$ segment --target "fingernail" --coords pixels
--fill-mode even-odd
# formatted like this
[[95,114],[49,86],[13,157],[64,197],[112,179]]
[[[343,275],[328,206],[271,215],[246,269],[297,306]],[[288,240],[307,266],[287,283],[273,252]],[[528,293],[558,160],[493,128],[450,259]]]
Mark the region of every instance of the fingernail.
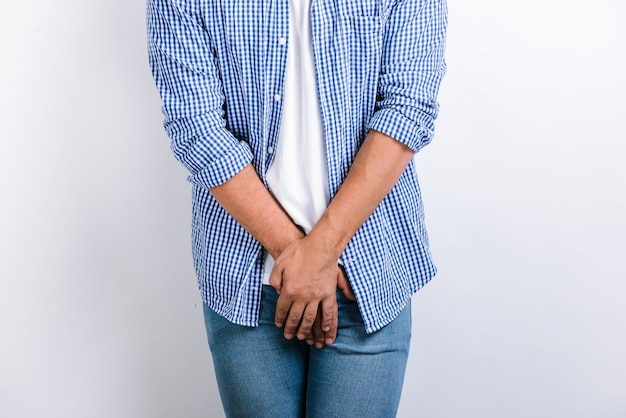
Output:
[[315,344],[316,348],[319,349],[323,348],[324,345],[321,343],[319,342]]
[[278,322],[275,323],[276,327],[282,328],[283,326],[283,324]]
[[303,334],[298,334],[297,337],[300,340],[304,340],[306,336]]
[[323,331],[326,332],[330,331],[330,327],[328,326],[326,327],[325,328],[324,326]]
[[325,341],[326,345],[332,345],[334,341],[333,339],[329,338],[328,337]]
[[284,334],[284,336],[287,340],[291,340],[293,337],[293,335],[291,334]]

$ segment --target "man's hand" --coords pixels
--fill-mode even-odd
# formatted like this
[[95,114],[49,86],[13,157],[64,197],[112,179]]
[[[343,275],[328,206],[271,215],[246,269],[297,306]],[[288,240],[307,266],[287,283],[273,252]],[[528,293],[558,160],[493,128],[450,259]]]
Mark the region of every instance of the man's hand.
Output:
[[[339,270],[337,263],[337,257],[332,254],[328,248],[309,235],[289,245],[276,260],[274,267],[270,276],[270,283],[280,294],[277,304],[275,321],[278,327],[284,327],[284,338],[291,339],[296,335],[299,339],[311,341],[311,331],[316,318],[319,317],[319,323],[324,334],[323,340],[324,344],[332,344],[336,338],[337,326],[337,311],[336,294]],[[320,341],[319,331],[315,331],[314,341]]]
[[[310,333],[304,338],[309,345],[315,345],[319,350],[325,346],[325,335],[321,325],[321,312],[318,313]],[[356,301],[356,298],[342,266],[339,266],[339,271],[337,279],[337,288],[341,290],[344,296],[350,300]]]
[[413,157],[413,151],[404,144],[381,132],[370,130],[359,150],[347,176],[326,210],[306,237],[291,243],[278,258],[270,277],[270,283],[281,294],[277,303],[276,326],[285,327],[284,334],[289,340],[297,333],[297,338],[311,340],[309,334],[321,305],[321,329],[326,333],[324,343],[331,344],[335,341],[337,326],[337,307],[335,295],[337,286],[353,298],[344,283],[338,283],[337,260],[346,247],[349,241],[394,186]]
[[326,333],[322,330],[322,316],[321,309],[318,309],[318,314],[316,317],[310,332],[305,339],[308,345],[315,345],[319,350],[325,346]]
[[337,282],[337,286],[341,291],[344,296],[348,299],[352,301],[357,301],[352,288],[347,278],[344,268],[340,264],[339,268],[339,272]]
[[[291,339],[295,334],[301,339],[310,341],[310,332],[316,317],[320,316],[325,344],[332,344],[336,338],[337,318],[336,287],[340,288],[348,298],[354,297],[342,279],[338,279],[337,260],[346,247],[350,239],[367,219],[397,181],[413,156],[411,149],[383,133],[371,129],[359,150],[346,178],[324,213],[307,236],[302,239],[303,234],[266,188],[250,164],[225,183],[212,189],[213,196],[241,225],[261,243],[276,260],[269,282],[281,294],[277,304],[276,325],[285,327],[284,336]],[[314,342],[319,338],[315,332]]]

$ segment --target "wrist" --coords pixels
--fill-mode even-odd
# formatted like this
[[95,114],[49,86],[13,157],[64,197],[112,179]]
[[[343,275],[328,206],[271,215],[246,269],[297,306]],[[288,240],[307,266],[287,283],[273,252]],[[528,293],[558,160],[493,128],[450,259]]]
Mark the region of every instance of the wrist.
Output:
[[323,249],[323,250],[331,259],[338,260],[344,250],[347,243],[341,230],[332,226],[332,224],[324,215],[316,224],[307,237],[307,238],[316,242],[316,246]]
[[275,238],[266,248],[269,254],[276,260],[280,255],[288,246],[294,242],[305,237],[304,232],[294,225],[292,225],[289,227],[281,230]]

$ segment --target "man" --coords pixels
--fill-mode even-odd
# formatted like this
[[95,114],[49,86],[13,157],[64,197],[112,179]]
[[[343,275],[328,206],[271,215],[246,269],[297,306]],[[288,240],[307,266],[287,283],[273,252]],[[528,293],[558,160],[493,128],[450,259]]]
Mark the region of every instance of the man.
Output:
[[410,297],[434,276],[413,154],[431,141],[438,107],[436,95],[445,70],[444,53],[447,12],[445,0],[147,0],[149,59],[163,103],[164,123],[176,158],[189,169],[193,192],[193,256],[205,307],[205,323],[226,416],[273,417],[395,416],[399,400],[410,342]]

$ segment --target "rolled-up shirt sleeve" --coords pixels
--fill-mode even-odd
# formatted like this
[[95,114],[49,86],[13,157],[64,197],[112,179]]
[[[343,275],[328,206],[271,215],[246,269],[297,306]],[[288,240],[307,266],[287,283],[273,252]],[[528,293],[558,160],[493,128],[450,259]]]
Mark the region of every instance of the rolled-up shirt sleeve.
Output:
[[368,124],[369,128],[383,133],[397,140],[416,152],[429,143],[434,135],[434,121],[437,116],[439,107],[437,97],[440,84],[446,70],[444,55],[447,24],[447,6],[445,0],[398,0],[390,11],[383,40],[383,47],[377,92],[377,99],[374,113]]
[[190,171],[189,182],[210,189],[227,181],[252,161],[252,151],[247,143],[236,138],[228,131],[224,117],[224,93],[214,52],[207,32],[203,25],[198,0],[147,0],[147,22],[149,63],[163,104],[164,127],[171,140],[171,147],[175,157]]

